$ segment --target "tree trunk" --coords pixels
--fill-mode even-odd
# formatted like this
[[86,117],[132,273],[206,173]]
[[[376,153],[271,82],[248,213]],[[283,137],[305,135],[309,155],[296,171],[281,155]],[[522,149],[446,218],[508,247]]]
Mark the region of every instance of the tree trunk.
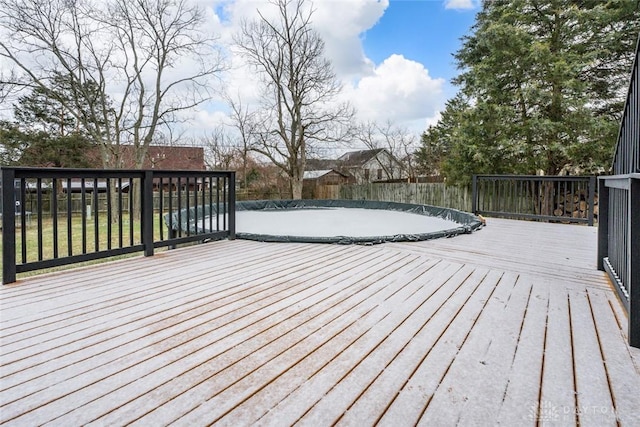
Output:
[[108,195],[106,196],[110,198],[111,212],[111,224],[117,224],[120,219],[120,207],[119,202],[120,200],[119,195],[122,190],[120,188],[118,179],[114,178],[110,178],[110,190]]
[[291,177],[290,180],[292,199],[302,199],[303,177],[301,176],[299,177]]
[[553,182],[543,182],[542,185],[541,203],[540,204],[541,209],[540,214],[543,215],[552,215],[554,208],[553,204],[554,200],[553,192],[554,190]]
[[129,192],[129,197],[133,197],[133,218],[137,219],[141,218],[141,197],[140,197],[142,189],[142,184],[140,179],[133,179],[133,185]]
[[[134,218],[140,218],[142,206],[141,205],[142,183],[140,179],[135,179],[133,183],[133,188],[130,189],[130,196],[134,197],[133,202],[133,212]],[[135,160],[135,169],[140,170],[143,168],[145,159],[147,155],[148,147],[145,143],[136,147],[134,152]]]

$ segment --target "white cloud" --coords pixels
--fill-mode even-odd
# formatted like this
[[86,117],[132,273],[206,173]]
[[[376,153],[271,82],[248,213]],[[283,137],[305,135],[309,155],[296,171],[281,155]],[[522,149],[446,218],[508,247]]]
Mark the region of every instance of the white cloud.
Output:
[[363,33],[374,26],[383,15],[389,4],[389,0],[330,0],[316,3],[316,9],[313,17],[314,25],[325,42],[326,52],[327,57],[331,59],[336,73],[344,80],[371,73],[374,65],[366,56],[363,49],[360,37]]
[[[375,25],[382,16],[389,4],[389,0],[323,0],[305,3],[307,7],[313,6],[312,24],[325,42],[326,54],[331,60],[337,73],[341,76],[366,72],[372,68],[372,64],[365,56],[360,39],[360,35]],[[216,19],[222,24],[221,29],[223,42],[231,43],[233,33],[237,32],[243,20],[249,20],[258,18],[258,11],[266,18],[278,19],[278,12],[274,5],[265,0],[215,0],[210,10],[217,12]]]
[[476,2],[473,0],[445,0],[445,9],[452,9],[459,10],[474,9],[476,6]]
[[445,83],[444,79],[431,77],[427,69],[420,63],[406,59],[401,55],[392,55],[375,69],[373,75],[362,77],[356,85],[347,88],[346,95],[354,104],[358,111],[360,118],[364,120],[373,120],[383,122],[389,120],[414,127],[420,122],[423,130],[426,122],[437,115],[444,101],[443,87]]
[[[424,65],[407,59],[400,55],[393,55],[377,65],[367,58],[363,48],[361,36],[378,22],[389,5],[389,0],[325,0],[314,2],[313,24],[325,42],[325,53],[332,63],[339,79],[345,83],[343,99],[349,100],[358,110],[358,118],[362,120],[392,121],[420,132],[426,128],[427,123],[433,122],[444,102],[444,80],[431,77]],[[218,13],[212,22],[218,23],[222,41],[228,43],[232,42],[232,34],[238,30],[243,19],[257,18],[257,8],[267,17],[275,13],[272,6],[264,0],[219,0],[209,9]],[[225,76],[224,84],[228,92],[241,99],[245,105],[257,102],[258,93],[255,73],[244,66],[242,58],[234,54],[232,58],[233,69]]]
[[[313,3],[314,11],[311,21],[325,43],[325,54],[331,62],[340,81],[351,81],[373,72],[374,64],[366,57],[360,38],[361,34],[374,26],[382,16],[388,5],[388,0],[326,0]],[[233,42],[233,35],[238,33],[243,20],[258,19],[258,9],[263,16],[278,19],[277,11],[273,5],[264,0],[217,0],[207,6],[211,22],[220,35],[220,41],[229,49]],[[232,70],[225,77],[224,85],[229,93],[240,96],[247,102],[255,101],[257,90],[254,72],[246,67],[243,59],[238,55],[231,55]]]

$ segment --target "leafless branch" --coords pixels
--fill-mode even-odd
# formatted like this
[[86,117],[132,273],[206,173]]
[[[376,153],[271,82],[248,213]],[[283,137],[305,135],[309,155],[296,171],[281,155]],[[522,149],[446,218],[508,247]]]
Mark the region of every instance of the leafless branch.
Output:
[[260,121],[261,125],[253,149],[268,158],[289,177],[293,198],[300,198],[307,154],[311,147],[336,141],[348,133],[354,112],[349,105],[335,105],[334,101],[341,89],[330,62],[324,56],[324,42],[312,26],[313,9],[307,6],[305,0],[271,0],[270,4],[278,9],[278,18],[273,21],[260,12],[257,21],[245,22],[235,40],[238,50],[261,77],[262,91]]
[[[224,67],[224,62],[216,46],[216,40],[203,32],[204,15],[202,10],[184,0],[0,0],[0,25],[10,37],[0,42],[0,55],[8,59],[23,77],[20,83],[48,90],[54,75],[66,75],[72,85],[75,100],[61,100],[65,109],[84,125],[95,141],[102,144],[104,166],[119,167],[118,147],[122,142],[135,145],[135,162],[141,166],[149,146],[160,128],[167,130],[178,121],[178,114],[211,99],[211,81]],[[78,108],[88,103],[91,108]]]

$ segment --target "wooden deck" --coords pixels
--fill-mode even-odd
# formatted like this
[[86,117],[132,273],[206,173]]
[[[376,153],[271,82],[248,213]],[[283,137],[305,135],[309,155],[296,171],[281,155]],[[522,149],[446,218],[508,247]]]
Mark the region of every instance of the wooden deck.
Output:
[[10,425],[210,425],[375,425],[594,425],[640,425],[640,350],[627,346],[626,316],[604,273],[595,270],[596,228],[490,219],[487,227],[473,234],[434,241],[363,246],[261,243],[237,240],[194,246],[156,255],[36,277],[0,289],[1,325],[0,422]]

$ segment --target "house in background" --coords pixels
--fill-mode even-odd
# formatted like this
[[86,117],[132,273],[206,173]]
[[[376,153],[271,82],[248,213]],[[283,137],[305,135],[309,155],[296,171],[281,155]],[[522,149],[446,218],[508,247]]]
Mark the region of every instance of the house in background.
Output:
[[[149,146],[146,157],[143,164],[143,169],[170,170],[186,170],[201,171],[206,170],[206,166],[204,158],[204,147],[176,146]],[[211,183],[203,182],[199,179],[180,184],[180,188],[184,189],[189,188],[190,191],[208,188]],[[163,191],[169,191],[169,185],[167,181],[164,181],[162,186]],[[154,189],[158,190],[160,186],[159,179],[154,179]],[[123,151],[123,159],[129,159],[133,160],[133,156],[127,156],[127,151]],[[172,184],[172,190],[177,190],[177,184]]]
[[379,149],[363,150],[347,152],[337,159],[330,159],[326,160],[316,159],[311,159],[307,160],[307,171],[323,171],[333,170],[348,178],[349,183],[361,184],[382,181],[391,181],[405,179],[407,178],[404,165],[386,149],[381,148]]
[[335,198],[333,197],[328,197],[324,194],[319,194],[319,186],[336,186],[346,184],[350,184],[355,182],[354,178],[348,174],[339,171],[334,169],[325,169],[323,170],[308,170],[304,172],[302,197],[305,199],[328,198]]
[[402,163],[385,148],[355,151],[346,153],[337,159],[340,163],[340,170],[348,173],[354,177],[357,184],[369,183],[379,181],[399,180],[406,177]]
[[[203,147],[177,146],[149,146],[146,157],[143,164],[142,169],[175,170],[206,170]],[[124,168],[134,168],[135,164],[134,158],[134,150],[132,146],[122,145],[120,148],[124,164]]]
[[335,159],[322,159],[308,158],[306,161],[305,171],[331,170],[339,170],[339,161]]
[[[169,146],[153,145],[148,147],[147,153],[141,169],[176,170],[206,170],[203,147],[179,146]],[[135,169],[135,148],[131,145],[120,145],[119,149],[122,162],[122,169]],[[88,155],[89,160],[92,168],[103,168],[103,166],[100,152],[100,148],[96,146]]]
[[[148,146],[147,154],[141,169],[172,170],[199,171],[205,171],[204,147],[179,146]],[[134,147],[130,145],[120,145],[120,151],[122,162],[122,169],[135,169],[135,154]],[[92,168],[102,169],[102,162],[99,148],[95,147],[88,155]],[[81,192],[81,181],[73,179],[68,190],[65,182],[61,189],[65,192]],[[207,185],[199,181],[195,182],[183,183],[179,187],[192,189],[201,188]],[[106,181],[100,181],[96,188],[98,192],[106,192]],[[93,192],[93,182],[86,181],[84,185],[84,192]],[[129,192],[129,181],[123,181],[121,185],[121,191],[125,193]],[[154,190],[158,190],[160,186],[158,179],[154,179]],[[163,189],[168,191],[168,183],[163,183]],[[176,184],[172,184],[172,189],[177,189]]]

